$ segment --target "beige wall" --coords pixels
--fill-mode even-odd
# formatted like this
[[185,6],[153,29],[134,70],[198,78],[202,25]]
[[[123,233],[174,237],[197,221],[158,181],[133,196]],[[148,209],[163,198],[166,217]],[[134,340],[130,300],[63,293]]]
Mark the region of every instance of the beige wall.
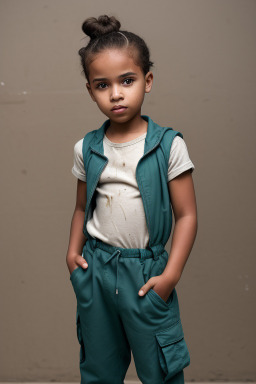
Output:
[[[75,329],[75,315],[76,303],[65,261],[71,218],[75,204],[76,178],[70,173],[73,162],[73,144],[89,131],[100,126],[105,118],[87,94],[77,51],[86,41],[80,27],[86,17],[108,13],[118,17],[124,29],[140,34],[149,45],[155,65],[153,90],[146,97],[142,112],[150,115],[158,124],[168,125],[182,132],[196,169],[193,175],[197,195],[199,226],[196,242],[177,288],[183,325],[191,356],[191,364],[185,371],[186,380],[256,380],[255,348],[255,164],[256,76],[255,32],[256,1],[245,0],[115,1],[55,0],[0,0],[1,68],[0,74],[1,108],[1,267],[0,271],[1,305],[0,380],[79,381],[78,346]],[[128,371],[128,379],[136,376],[133,362]]]

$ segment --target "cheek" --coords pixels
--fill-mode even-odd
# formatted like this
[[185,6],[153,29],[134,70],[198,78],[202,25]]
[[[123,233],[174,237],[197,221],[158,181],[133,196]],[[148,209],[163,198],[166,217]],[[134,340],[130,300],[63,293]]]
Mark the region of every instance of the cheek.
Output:
[[101,93],[103,94],[98,94],[97,97],[97,103],[102,104],[100,105],[104,105],[106,102],[108,98],[108,96],[106,92],[103,93],[105,94]]
[[144,89],[141,89],[141,86],[134,94],[133,92],[133,97],[134,99],[139,101],[143,99],[144,97],[144,93],[145,95]]
[[140,82],[136,82],[130,87],[128,87],[126,88],[127,92],[132,93],[136,96],[134,97],[140,97],[144,92],[144,85]]

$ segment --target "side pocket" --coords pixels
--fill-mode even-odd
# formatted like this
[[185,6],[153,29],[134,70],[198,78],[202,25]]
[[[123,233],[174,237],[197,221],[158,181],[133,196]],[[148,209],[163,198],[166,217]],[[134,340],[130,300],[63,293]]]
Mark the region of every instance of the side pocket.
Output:
[[80,363],[83,363],[85,360],[85,352],[84,341],[83,339],[81,326],[80,317],[78,310],[77,308],[76,317],[76,322],[77,338],[79,342],[80,346]]
[[[161,275],[165,268],[168,261],[168,254],[166,250],[163,250],[165,251],[161,254],[157,260],[152,259],[148,259],[144,260],[142,273],[143,277],[143,280],[144,284],[152,277]],[[171,309],[173,299],[174,295],[174,288],[172,291],[166,301],[165,302],[159,294],[153,289],[155,288],[150,288],[147,294],[150,300],[152,301],[153,305],[156,305],[166,311]]]
[[158,351],[159,361],[162,369],[166,375],[165,379],[166,381],[170,379],[190,364],[190,357],[189,352],[184,338],[183,327],[182,329],[181,318],[180,320],[174,324],[170,327],[156,333],[156,337],[158,346]]
[[72,280],[73,278],[78,271],[81,267],[79,266],[75,268],[71,273],[69,277],[72,282]]

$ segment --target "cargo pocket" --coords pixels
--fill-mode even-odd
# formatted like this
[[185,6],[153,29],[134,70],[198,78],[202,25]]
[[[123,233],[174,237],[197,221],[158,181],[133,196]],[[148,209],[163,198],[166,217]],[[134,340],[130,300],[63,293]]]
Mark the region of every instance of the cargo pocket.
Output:
[[170,379],[190,364],[190,357],[188,349],[185,341],[184,336],[181,320],[180,320],[174,324],[170,327],[156,333],[157,344],[159,360],[162,369],[166,376],[165,379],[166,381]]
[[80,317],[78,310],[77,309],[76,316],[76,322],[77,338],[79,342],[80,346],[80,363],[83,363],[85,360],[85,350],[84,341],[83,339],[81,326]]

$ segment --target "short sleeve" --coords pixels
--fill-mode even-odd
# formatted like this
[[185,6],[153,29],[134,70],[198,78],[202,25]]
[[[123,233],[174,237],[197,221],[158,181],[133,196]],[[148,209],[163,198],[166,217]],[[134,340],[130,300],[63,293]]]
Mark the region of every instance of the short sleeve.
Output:
[[86,176],[84,166],[82,150],[83,143],[83,139],[80,139],[74,146],[74,157],[73,155],[74,164],[72,170],[71,170],[73,175],[79,179],[85,182],[86,182]]
[[168,166],[168,182],[180,174],[187,170],[191,169],[191,172],[193,172],[195,168],[195,167],[191,160],[189,156],[188,150],[185,142],[184,139],[177,135],[177,136],[174,137],[171,147]]

